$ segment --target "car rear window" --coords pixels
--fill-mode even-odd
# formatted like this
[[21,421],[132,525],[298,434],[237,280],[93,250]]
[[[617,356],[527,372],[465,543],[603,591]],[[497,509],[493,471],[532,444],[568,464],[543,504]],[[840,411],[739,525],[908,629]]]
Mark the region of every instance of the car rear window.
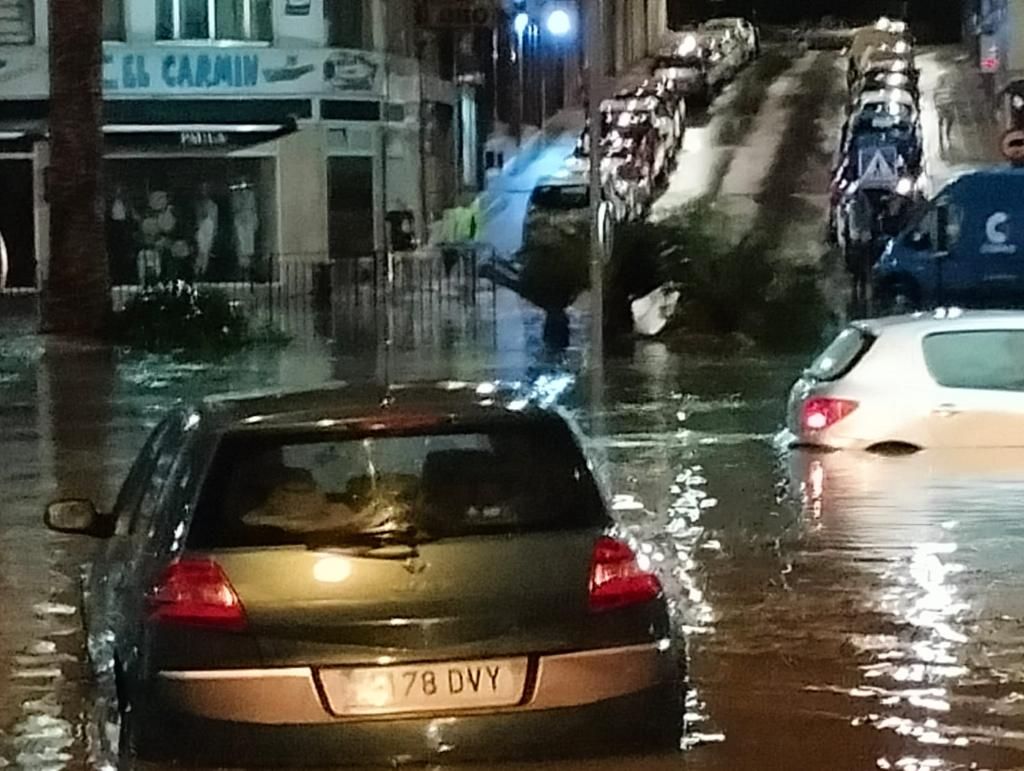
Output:
[[847,327],[835,339],[813,363],[808,370],[808,374],[819,380],[826,381],[835,380],[850,372],[874,344],[877,337],[858,327]]
[[549,210],[571,210],[589,207],[589,189],[587,185],[572,185],[568,186],[549,186],[536,188],[530,200],[536,208]]
[[922,344],[926,365],[933,379],[941,386],[953,388],[965,388],[1007,391],[1024,391],[1024,330],[983,330],[979,331],[947,332],[932,334],[925,337]]
[[582,528],[607,525],[607,517],[599,493],[572,435],[561,423],[530,426],[490,427],[486,430],[410,435],[242,435],[225,437],[216,453],[188,538],[189,547],[204,549],[310,544],[345,546],[373,534],[399,533],[416,540]]

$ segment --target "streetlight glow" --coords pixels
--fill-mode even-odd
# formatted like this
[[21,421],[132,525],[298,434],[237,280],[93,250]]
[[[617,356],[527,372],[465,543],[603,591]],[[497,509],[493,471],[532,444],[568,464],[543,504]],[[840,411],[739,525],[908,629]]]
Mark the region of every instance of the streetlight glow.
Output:
[[557,9],[552,11],[547,18],[547,29],[550,34],[556,37],[564,37],[571,33],[572,27],[572,20],[570,15],[565,9]]
[[514,17],[513,26],[514,30],[517,36],[521,39],[525,33],[529,25],[530,21],[529,15],[524,12],[520,12]]

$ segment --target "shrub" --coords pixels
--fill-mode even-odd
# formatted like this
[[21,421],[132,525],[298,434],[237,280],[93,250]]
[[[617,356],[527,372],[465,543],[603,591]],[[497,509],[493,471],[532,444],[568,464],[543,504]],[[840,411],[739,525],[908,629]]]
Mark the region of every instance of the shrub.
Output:
[[184,351],[189,352],[219,352],[241,348],[250,342],[249,327],[244,314],[234,306],[224,293],[212,290],[199,291],[193,286],[180,281],[148,288],[133,296],[126,302],[123,310],[114,314],[112,336],[119,343],[154,352]]

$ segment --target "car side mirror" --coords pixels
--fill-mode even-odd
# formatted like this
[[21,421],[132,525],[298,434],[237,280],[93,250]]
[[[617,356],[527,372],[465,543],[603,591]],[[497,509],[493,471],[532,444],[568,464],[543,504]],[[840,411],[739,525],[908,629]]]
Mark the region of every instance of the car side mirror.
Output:
[[44,516],[44,522],[49,529],[62,533],[107,538],[114,534],[114,520],[112,516],[100,514],[91,501],[82,499],[69,499],[53,502],[47,506]]

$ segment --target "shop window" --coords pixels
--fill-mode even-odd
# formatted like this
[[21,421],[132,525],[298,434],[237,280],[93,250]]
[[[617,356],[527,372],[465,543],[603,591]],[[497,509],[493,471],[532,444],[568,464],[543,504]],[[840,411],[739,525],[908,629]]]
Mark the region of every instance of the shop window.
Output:
[[0,4],[0,45],[31,45],[34,41],[34,7],[33,0],[8,0]]
[[105,166],[108,194],[106,206],[107,245],[114,285],[142,285],[174,280],[225,282],[244,280],[266,281],[270,275],[269,244],[273,243],[276,212],[273,159],[196,158],[110,160]]
[[103,0],[103,6],[102,10],[103,16],[103,39],[106,41],[125,41],[124,0]]
[[272,41],[272,0],[157,0],[157,24],[156,37],[160,40],[199,40]]
[[369,23],[370,17],[366,0],[324,0],[324,14],[327,30],[327,44],[332,47],[363,49],[372,48],[372,37]]

